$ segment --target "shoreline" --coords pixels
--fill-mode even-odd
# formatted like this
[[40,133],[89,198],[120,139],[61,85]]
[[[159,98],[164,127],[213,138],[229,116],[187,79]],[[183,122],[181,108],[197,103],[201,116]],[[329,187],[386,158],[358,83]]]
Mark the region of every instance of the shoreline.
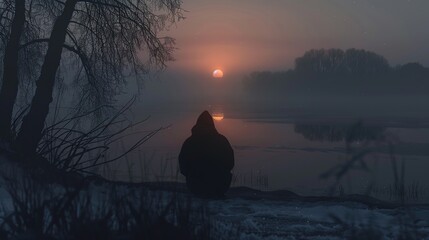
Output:
[[[232,187],[227,191],[225,198],[221,199],[207,199],[210,200],[230,200],[235,199],[256,200],[265,200],[281,202],[315,203],[319,202],[336,204],[341,203],[355,203],[362,204],[371,209],[397,209],[411,207],[429,207],[429,203],[406,203],[402,204],[379,199],[370,196],[359,194],[348,194],[340,196],[315,196],[307,195],[309,196],[300,195],[288,190],[282,190],[264,191],[242,186]],[[96,185],[102,184],[102,182],[110,184],[119,185],[130,187],[143,187],[153,191],[161,191],[186,194],[191,196],[191,194],[187,189],[185,183],[175,182],[146,182],[136,183],[121,181],[110,181],[110,180],[98,178],[90,181]],[[196,198],[201,198],[197,196],[192,196]]]

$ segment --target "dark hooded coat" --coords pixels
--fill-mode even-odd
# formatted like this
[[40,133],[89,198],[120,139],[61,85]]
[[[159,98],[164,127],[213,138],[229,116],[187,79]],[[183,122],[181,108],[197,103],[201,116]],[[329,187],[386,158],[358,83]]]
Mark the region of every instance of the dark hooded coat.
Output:
[[215,196],[222,196],[228,189],[231,183],[232,176],[231,171],[234,165],[234,154],[231,146],[226,137],[218,133],[215,127],[212,116],[205,110],[199,117],[196,124],[192,129],[192,135],[183,144],[179,157],[180,172],[186,177],[187,185],[190,191],[198,195]]

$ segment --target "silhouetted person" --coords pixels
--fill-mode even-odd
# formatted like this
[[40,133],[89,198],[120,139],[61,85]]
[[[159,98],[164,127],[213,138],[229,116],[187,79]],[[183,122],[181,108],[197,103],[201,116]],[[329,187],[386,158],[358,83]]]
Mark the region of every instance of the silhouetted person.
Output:
[[228,189],[231,183],[232,176],[231,171],[234,165],[234,154],[231,146],[226,137],[218,133],[215,127],[212,116],[205,110],[199,117],[195,125],[192,129],[192,135],[183,144],[179,157],[180,172],[186,177],[187,185],[190,191],[195,194],[207,197],[221,197]]

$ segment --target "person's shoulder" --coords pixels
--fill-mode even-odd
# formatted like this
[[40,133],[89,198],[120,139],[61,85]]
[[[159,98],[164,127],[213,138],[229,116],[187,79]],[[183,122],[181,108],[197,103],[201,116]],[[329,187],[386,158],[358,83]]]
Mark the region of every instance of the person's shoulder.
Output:
[[223,135],[218,133],[218,137],[220,140],[229,144],[229,142],[227,138]]
[[186,139],[183,143],[183,145],[185,145],[190,144],[193,140],[192,134],[191,136],[190,136],[187,138]]
[[223,135],[219,133],[216,134],[217,137],[222,139],[226,139],[227,138]]

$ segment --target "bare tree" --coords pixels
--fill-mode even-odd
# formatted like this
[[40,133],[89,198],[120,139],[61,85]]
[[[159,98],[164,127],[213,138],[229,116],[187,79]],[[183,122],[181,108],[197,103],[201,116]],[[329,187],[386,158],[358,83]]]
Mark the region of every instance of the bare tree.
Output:
[[41,45],[30,43],[39,38],[43,33],[43,22],[45,22],[42,15],[36,14],[37,4],[37,0],[0,0],[0,51],[2,54],[2,63],[0,67],[2,74],[2,81],[0,93],[0,138],[9,141],[13,139],[15,134],[13,127],[11,127],[15,107],[17,102],[19,89],[21,93],[22,100],[26,99],[31,94],[39,69],[43,50]]
[[[18,77],[18,61],[20,42],[25,22],[25,0],[15,0],[14,3],[4,1],[1,11],[2,19],[6,18],[6,23],[7,21],[7,15],[11,15],[13,11],[13,18],[10,25],[10,32],[8,36],[2,36],[2,39],[7,39],[7,41],[4,52],[3,63],[3,69],[2,84],[0,94],[0,138],[9,139],[10,137],[11,123],[13,111],[13,108],[18,91],[19,82]],[[4,28],[9,24],[2,22],[1,26]],[[3,29],[2,33],[9,32],[8,29]]]
[[[75,82],[81,89],[81,106],[95,107],[103,103],[109,104],[120,91],[127,77],[131,75],[138,76],[145,72],[147,66],[153,65],[164,67],[166,61],[171,60],[174,43],[173,39],[160,36],[160,32],[165,29],[168,23],[172,23],[181,17],[180,0],[129,0],[125,1],[113,0],[79,0],[55,1],[39,1],[39,11],[45,12],[55,19],[49,38],[35,39],[24,45],[41,44],[47,44],[47,50],[40,73],[36,83],[37,87],[29,111],[23,119],[20,131],[15,142],[16,149],[22,153],[29,154],[34,153],[43,134],[44,124],[49,111],[49,106],[53,99],[53,93],[57,72],[63,57],[63,49],[68,50],[79,62],[77,66],[77,73],[81,70],[85,74],[76,74]],[[143,60],[143,55],[147,56],[147,61]]]

